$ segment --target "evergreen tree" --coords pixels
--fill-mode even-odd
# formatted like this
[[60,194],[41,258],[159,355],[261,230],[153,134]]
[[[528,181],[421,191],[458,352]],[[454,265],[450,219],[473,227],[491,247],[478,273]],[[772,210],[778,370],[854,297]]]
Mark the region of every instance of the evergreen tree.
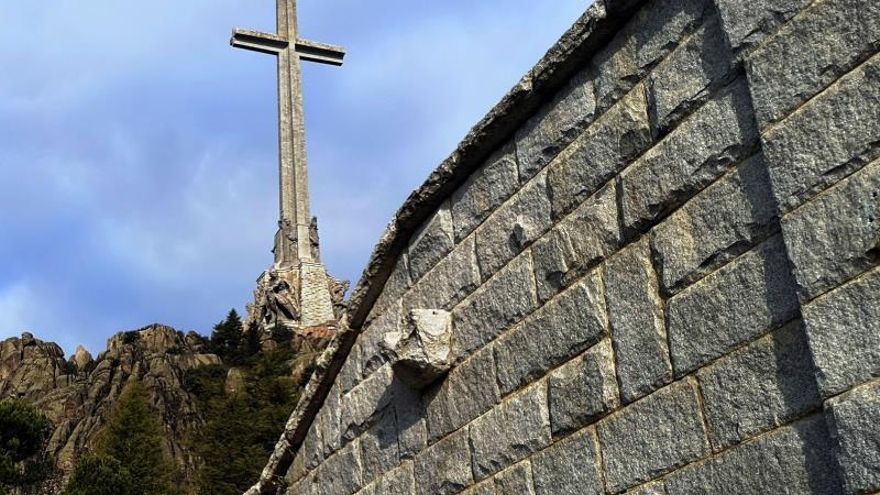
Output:
[[225,361],[236,362],[241,356],[241,352],[243,341],[243,326],[240,317],[235,309],[231,309],[225,320],[215,325],[211,338],[211,346],[212,352],[218,355]]
[[22,401],[0,401],[0,494],[4,494],[11,488],[27,486],[47,479],[53,472],[53,462],[45,452],[47,442],[52,430],[52,426],[48,419],[29,404]]
[[[94,456],[78,464],[64,495],[102,495],[106,493],[133,495],[164,495],[172,492],[172,477],[174,473],[174,466],[165,454],[162,424],[150,406],[149,393],[139,382],[132,380],[125,388],[113,409],[106,425],[98,436]],[[94,471],[113,472],[118,474],[108,478],[94,475]]]

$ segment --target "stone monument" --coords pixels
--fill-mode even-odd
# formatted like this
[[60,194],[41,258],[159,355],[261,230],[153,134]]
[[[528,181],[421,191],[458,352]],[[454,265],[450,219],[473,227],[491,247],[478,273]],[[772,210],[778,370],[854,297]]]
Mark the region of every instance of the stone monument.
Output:
[[273,250],[275,260],[274,265],[259,277],[254,303],[248,306],[247,324],[258,324],[265,331],[271,331],[279,326],[294,330],[329,325],[335,321],[348,282],[340,282],[330,277],[320,260],[317,221],[310,213],[300,60],[338,66],[342,64],[345,53],[343,48],[299,39],[297,31],[296,0],[277,0],[277,34],[234,29],[231,42],[234,47],[277,56],[278,73],[280,200],[280,217]]

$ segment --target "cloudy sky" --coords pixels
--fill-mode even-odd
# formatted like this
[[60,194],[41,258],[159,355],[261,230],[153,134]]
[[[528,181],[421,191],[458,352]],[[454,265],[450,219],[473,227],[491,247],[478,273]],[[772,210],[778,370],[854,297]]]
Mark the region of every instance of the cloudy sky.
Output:
[[[277,215],[277,146],[274,57],[229,48],[228,39],[232,26],[274,31],[273,0],[55,0],[51,2],[0,1],[0,300],[0,339],[29,330],[42,339],[57,341],[70,354],[78,343],[99,352],[111,334],[157,322],[204,333],[232,307],[243,310],[260,272],[272,263],[271,250]],[[304,72],[313,213],[320,217],[324,261],[335,276],[357,280],[379,235],[397,207],[457,145],[467,132],[543,54],[587,7],[587,0],[299,0],[300,33],[307,38],[347,47],[346,67],[306,66]]]

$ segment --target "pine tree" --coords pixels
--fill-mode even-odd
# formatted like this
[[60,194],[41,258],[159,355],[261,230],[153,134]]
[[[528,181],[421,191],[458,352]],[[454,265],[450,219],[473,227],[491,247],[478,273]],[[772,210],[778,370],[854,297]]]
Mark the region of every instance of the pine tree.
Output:
[[231,309],[225,320],[215,325],[211,338],[211,350],[225,361],[235,362],[239,360],[243,342],[243,326],[240,317],[235,309]]
[[[106,425],[99,435],[93,456],[78,464],[64,495],[102,495],[106,493],[130,495],[164,495],[172,492],[172,479],[174,467],[165,454],[162,424],[150,406],[149,393],[139,382],[132,380],[125,388],[113,409]],[[118,473],[108,478],[94,475],[97,471]]]
[[53,462],[45,452],[47,442],[52,430],[52,426],[48,419],[31,405],[22,401],[0,401],[0,495],[5,494],[7,489],[35,484],[48,478],[53,472]]

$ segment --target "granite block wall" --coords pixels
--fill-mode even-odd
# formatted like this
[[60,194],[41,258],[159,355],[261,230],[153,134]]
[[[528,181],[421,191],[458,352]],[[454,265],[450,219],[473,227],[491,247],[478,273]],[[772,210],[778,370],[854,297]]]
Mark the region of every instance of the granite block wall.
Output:
[[[409,238],[291,465],[283,491],[292,495],[611,494],[880,494],[880,52],[880,0],[598,0],[585,15],[599,24],[615,17],[615,29],[588,51],[574,74],[428,216],[421,229]],[[446,376],[421,391],[400,381],[383,341],[386,334],[400,331],[411,309],[437,309],[451,312],[454,366]]]

